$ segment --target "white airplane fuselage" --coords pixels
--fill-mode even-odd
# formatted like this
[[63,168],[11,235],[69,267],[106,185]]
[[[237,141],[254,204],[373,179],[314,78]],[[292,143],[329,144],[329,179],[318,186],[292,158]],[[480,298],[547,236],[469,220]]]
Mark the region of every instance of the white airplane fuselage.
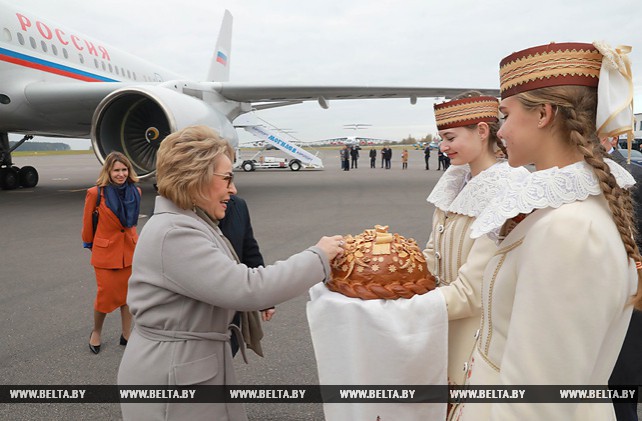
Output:
[[179,79],[177,75],[87,36],[31,13],[9,8],[0,2],[0,31],[0,92],[11,101],[0,106],[0,131],[72,137],[89,137],[93,109],[87,109],[84,118],[76,113],[66,112],[54,102],[46,110],[32,107],[26,99],[25,88],[37,82],[49,83],[90,82],[122,82],[134,84]]
[[[11,165],[7,133],[60,137],[91,137],[94,151],[101,163],[109,152],[116,150],[125,153],[143,178],[153,175],[155,167],[155,154],[162,139],[171,132],[190,125],[205,124],[215,129],[235,147],[238,143],[238,135],[231,121],[244,111],[249,111],[250,107],[236,101],[228,100],[213,88],[212,82],[198,82],[188,81],[176,74],[102,42],[30,12],[21,10],[0,1],[0,188],[5,188]],[[227,56],[223,55],[216,64],[227,66]],[[231,32],[231,14],[225,30]]]

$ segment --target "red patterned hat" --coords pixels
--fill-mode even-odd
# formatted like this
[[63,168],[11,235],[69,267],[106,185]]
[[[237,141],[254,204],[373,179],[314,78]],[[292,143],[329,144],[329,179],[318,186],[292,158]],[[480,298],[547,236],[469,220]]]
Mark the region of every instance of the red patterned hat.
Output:
[[597,87],[598,85],[603,56],[593,44],[585,43],[552,43],[521,50],[510,55],[500,61],[500,90],[502,99],[523,92],[546,87],[568,85],[573,85]]
[[458,99],[434,105],[434,111],[438,131],[439,130],[465,126],[482,122],[499,122],[498,111],[499,102],[497,98],[490,96],[478,96],[468,98]]

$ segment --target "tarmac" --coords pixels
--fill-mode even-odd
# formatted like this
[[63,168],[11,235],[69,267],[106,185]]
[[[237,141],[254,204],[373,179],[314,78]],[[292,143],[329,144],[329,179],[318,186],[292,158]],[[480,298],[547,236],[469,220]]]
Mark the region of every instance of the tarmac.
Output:
[[[89,264],[90,252],[82,247],[80,233],[85,191],[94,184],[101,166],[93,155],[15,157],[16,166],[32,165],[40,172],[40,182],[36,188],[0,192],[1,237],[3,242],[0,258],[0,277],[3,290],[0,300],[4,322],[0,327],[0,372],[3,384],[46,385],[88,385],[115,384],[119,364],[124,348],[118,344],[120,333],[120,312],[109,313],[104,326],[101,353],[95,356],[88,348],[96,287],[93,269]],[[326,169],[294,172],[288,169],[237,171],[235,181],[239,194],[248,202],[255,234],[267,264],[280,260],[315,244],[322,235],[357,234],[377,224],[390,225],[390,231],[415,238],[421,247],[427,242],[434,208],[425,199],[442,173],[436,170],[437,154],[433,153],[430,171],[424,170],[423,151],[410,149],[409,169],[401,170],[400,149],[393,149],[392,169],[382,169],[379,158],[375,169],[368,168],[367,147],[362,150],[358,169],[347,172],[339,170],[339,150],[320,151]],[[239,384],[284,385],[318,385],[317,369],[304,308],[309,298],[306,294],[277,306],[276,316],[264,326],[264,359],[248,351],[250,364],[246,366],[238,356],[235,362]],[[121,420],[119,404],[0,404],[0,420]],[[246,404],[249,420],[323,420],[322,404],[279,404]],[[139,232],[152,212],[155,193],[151,183],[142,183],[143,194]],[[279,151],[270,151],[270,155],[279,156]]]
[[[82,248],[80,233],[85,190],[94,184],[101,167],[93,155],[15,157],[16,166],[33,165],[40,172],[40,184],[35,188],[0,192],[1,239],[0,278],[3,290],[0,300],[4,322],[0,327],[0,378],[4,385],[87,385],[114,384],[124,348],[118,344],[120,333],[120,312],[108,314],[103,332],[101,353],[95,356],[88,348],[96,287],[93,269],[89,264],[90,252]],[[294,172],[288,169],[236,171],[235,180],[239,194],[248,202],[255,234],[267,264],[280,260],[315,244],[322,235],[357,234],[377,224],[390,226],[390,231],[416,239],[421,248],[428,241],[434,207],[425,200],[443,172],[437,170],[437,153],[432,154],[430,171],[424,170],[423,151],[411,149],[408,170],[401,170],[400,149],[393,149],[392,170],[382,169],[379,156],[374,170],[368,167],[367,147],[362,150],[358,169],[347,172],[339,170],[339,150],[320,151],[326,169]],[[262,341],[265,359],[247,351],[251,363],[246,366],[238,356],[234,362],[240,385],[318,385],[317,370],[305,310],[309,298],[306,294],[278,306],[274,320],[264,324],[265,337]],[[0,404],[0,420],[120,420],[120,404]],[[262,421],[323,420],[322,404],[246,404],[249,419]],[[151,183],[141,183],[143,194],[139,232],[152,212],[155,193]],[[270,155],[279,156],[279,151],[271,151]]]

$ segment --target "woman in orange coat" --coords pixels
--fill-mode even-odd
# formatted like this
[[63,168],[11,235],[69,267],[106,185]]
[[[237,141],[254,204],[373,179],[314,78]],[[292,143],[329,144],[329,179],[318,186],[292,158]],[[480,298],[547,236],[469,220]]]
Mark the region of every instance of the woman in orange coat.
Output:
[[[97,284],[97,294],[94,304],[94,326],[89,339],[89,348],[95,354],[100,353],[101,333],[106,314],[120,308],[122,323],[121,345],[126,345],[131,331],[131,321],[132,317],[126,304],[128,280],[131,274],[131,268],[134,250],[138,237],[136,230],[140,206],[141,190],[133,184],[139,180],[130,162],[122,153],[112,152],[107,156],[95,187],[88,189],[84,205],[82,234],[83,246],[92,251],[91,264],[95,269]],[[93,229],[92,216],[100,192],[100,202],[98,206],[99,218],[95,234]]]

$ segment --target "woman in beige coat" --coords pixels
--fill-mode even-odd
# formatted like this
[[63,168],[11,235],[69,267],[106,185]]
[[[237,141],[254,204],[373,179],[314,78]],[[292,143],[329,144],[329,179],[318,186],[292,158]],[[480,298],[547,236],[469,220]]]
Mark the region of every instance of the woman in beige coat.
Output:
[[[633,178],[621,167],[605,157],[597,135],[632,129],[632,92],[620,78],[631,71],[621,53],[601,44],[554,43],[512,53],[500,63],[501,101],[500,108],[505,120],[498,134],[505,140],[511,165],[534,164],[536,170],[523,183],[510,183],[473,223],[472,231],[474,238],[487,233],[500,241],[499,249],[486,268],[483,275],[481,331],[468,368],[468,382],[471,386],[560,385],[595,385],[605,389],[622,345],[634,305],[642,308],[642,292],[636,267],[640,259],[634,239],[631,198],[625,189],[633,183]],[[455,420],[557,420],[598,421],[615,420],[612,403],[605,402],[538,403],[494,400],[483,403],[463,403],[454,412]],[[603,100],[610,100],[615,107],[611,108]]]
[[[314,284],[327,280],[330,274],[329,261],[342,251],[343,240],[341,236],[323,237],[316,245],[273,265],[251,269],[238,262],[234,251],[217,226],[217,222],[224,217],[230,195],[235,194],[232,167],[233,152],[228,143],[207,127],[196,125],[171,134],[162,143],[157,154],[157,182],[160,196],[156,200],[154,215],[142,230],[134,257],[127,301],[134,319],[135,325],[119,369],[118,384],[179,386],[198,385],[232,385],[236,383],[230,346],[230,323],[236,311],[248,311],[268,308],[306,292]],[[246,420],[242,404],[216,403],[126,403],[121,405],[124,419]]]
[[435,276],[439,290],[444,295],[448,314],[448,379],[451,384],[463,385],[465,378],[464,367],[471,354],[480,322],[480,296],[482,271],[497,249],[493,241],[485,237],[474,240],[470,238],[470,227],[474,220],[495,196],[507,179],[527,177],[528,171],[523,168],[511,168],[505,160],[498,160],[494,151],[498,148],[505,151],[497,135],[499,127],[498,100],[473,91],[465,93],[448,102],[435,105],[435,117],[440,136],[443,140],[439,146],[451,159],[452,164],[441,177],[427,200],[436,206],[432,221],[432,231],[424,253],[429,271]]

